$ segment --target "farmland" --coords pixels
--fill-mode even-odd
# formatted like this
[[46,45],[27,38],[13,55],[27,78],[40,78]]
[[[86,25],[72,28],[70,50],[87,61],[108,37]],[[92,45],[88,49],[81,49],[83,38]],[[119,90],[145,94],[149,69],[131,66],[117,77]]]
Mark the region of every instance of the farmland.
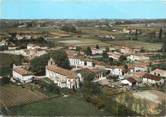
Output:
[[88,116],[103,115],[104,113],[98,110],[91,104],[90,104],[82,99],[81,97],[74,96],[71,96],[67,97],[60,97],[47,100],[39,102],[26,105],[10,108],[11,114],[12,115],[20,115],[24,116],[26,115],[31,116],[29,115],[38,116],[63,116],[75,116],[77,115],[82,116],[80,115]]
[[14,106],[19,105],[30,103],[32,103],[32,102],[40,100],[45,99],[48,97],[43,94],[37,91],[30,91],[32,90],[25,88],[20,87],[22,86],[11,85],[13,84],[7,84],[9,85],[0,86],[0,105],[3,107],[10,107]]

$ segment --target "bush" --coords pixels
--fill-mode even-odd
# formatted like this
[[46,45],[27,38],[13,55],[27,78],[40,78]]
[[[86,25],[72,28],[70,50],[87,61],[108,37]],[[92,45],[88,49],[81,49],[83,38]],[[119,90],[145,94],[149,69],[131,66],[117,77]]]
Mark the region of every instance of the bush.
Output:
[[11,83],[10,82],[10,78],[8,77],[2,77],[0,80],[0,85],[3,85]]

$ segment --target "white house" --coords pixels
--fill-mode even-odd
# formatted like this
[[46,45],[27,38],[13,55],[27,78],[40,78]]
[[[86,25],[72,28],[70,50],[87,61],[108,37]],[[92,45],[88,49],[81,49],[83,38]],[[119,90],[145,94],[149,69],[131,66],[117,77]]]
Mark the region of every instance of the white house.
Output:
[[114,67],[110,68],[110,73],[113,75],[118,76],[122,76],[123,74],[123,69],[122,68],[117,66],[118,67]]
[[136,84],[136,80],[130,77],[130,78],[125,79],[121,81],[121,84],[125,85],[132,86]]
[[149,69],[148,68],[149,63],[140,63],[142,64],[138,63],[140,64],[136,64],[129,66],[130,72],[145,72]]
[[99,49],[93,48],[92,50],[91,48],[92,54],[93,55],[101,55],[102,54],[104,50],[103,49]]
[[60,67],[59,67],[56,65],[55,64],[53,60],[54,59],[50,59],[48,62],[48,65],[46,67],[46,77],[48,77],[50,79],[54,81],[54,83],[58,84],[56,85],[62,88],[68,88],[70,89],[75,88],[79,88],[79,80],[74,72],[66,69],[64,69]]
[[78,57],[73,57],[69,56],[69,61],[71,66],[78,67],[95,67],[95,63],[89,60],[85,60],[78,58],[80,57],[76,58]]
[[166,77],[166,70],[158,69],[158,68],[154,70],[149,73],[155,75],[157,76]]
[[110,59],[111,58],[114,60],[118,60],[122,54],[118,52],[107,52],[107,53]]
[[12,73],[13,77],[12,80],[16,81],[20,81],[22,83],[27,83],[32,81],[34,77],[33,74],[28,71],[21,66],[19,66],[13,65],[13,69]]
[[114,66],[112,67],[106,67],[105,69],[110,71],[110,75],[113,76],[118,76],[119,81],[120,80],[124,79],[124,77],[123,68],[119,66]]
[[164,82],[163,78],[162,80],[159,76],[157,76],[150,74],[147,73],[143,76],[142,81],[143,83],[150,84],[163,84]]
[[133,55],[129,55],[127,58],[127,60],[132,61],[144,61],[149,60],[149,57],[145,56],[141,56]]

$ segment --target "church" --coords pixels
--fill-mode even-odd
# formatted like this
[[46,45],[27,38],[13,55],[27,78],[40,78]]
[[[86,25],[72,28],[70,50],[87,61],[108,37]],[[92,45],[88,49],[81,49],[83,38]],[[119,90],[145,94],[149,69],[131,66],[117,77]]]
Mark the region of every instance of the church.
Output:
[[74,89],[79,88],[79,79],[76,74],[72,71],[62,68],[57,66],[52,58],[50,58],[49,62],[48,60],[48,65],[46,67],[46,77],[47,77],[55,83],[58,84],[56,85],[62,88],[67,88],[71,89],[74,88],[76,88]]

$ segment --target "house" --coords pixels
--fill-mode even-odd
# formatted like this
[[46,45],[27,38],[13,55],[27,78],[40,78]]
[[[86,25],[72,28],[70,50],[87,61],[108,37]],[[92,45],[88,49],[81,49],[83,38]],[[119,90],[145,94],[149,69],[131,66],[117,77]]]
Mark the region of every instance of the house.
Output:
[[149,60],[149,57],[145,56],[141,56],[133,55],[129,55],[127,58],[128,61],[145,61]]
[[101,80],[107,79],[108,74],[109,76],[109,71],[104,69],[96,68],[90,69],[86,68],[82,68],[84,69],[79,70],[77,75],[79,76],[81,82],[85,81],[84,80],[84,78],[82,76],[81,72],[89,72],[94,74],[95,76],[94,80],[92,81],[97,82]]
[[12,74],[13,75],[12,80],[14,81],[18,81],[22,83],[28,83],[32,81],[34,77],[32,73],[28,71],[24,68],[22,67],[24,66],[19,66],[13,65],[13,69]]
[[148,84],[163,84],[164,82],[165,81],[158,76],[153,75],[148,73],[147,73],[143,76],[142,81],[143,83]]
[[135,72],[130,75],[130,76],[138,82],[141,82],[143,77],[146,73],[147,72]]
[[137,82],[134,78],[130,77],[129,78],[122,80],[121,83],[123,85],[133,86],[136,85],[136,81]]
[[62,88],[68,88],[70,89],[75,88],[79,88],[79,80],[75,73],[72,71],[59,67],[56,65],[55,64],[55,63],[52,58],[48,61],[48,65],[46,67],[46,78],[47,76],[50,80],[54,80],[52,81],[57,84],[57,86],[61,87]]
[[149,63],[137,63],[139,64],[134,64],[129,66],[130,72],[144,72],[148,71],[148,67]]
[[120,47],[120,52],[123,54],[132,54],[136,52],[132,49],[127,47],[122,47],[121,49]]
[[7,42],[3,40],[3,41],[0,42],[0,47],[4,46],[8,46],[8,43]]
[[118,52],[107,52],[107,53],[110,59],[111,58],[114,60],[119,60],[119,59],[122,54]]
[[166,70],[158,69],[158,68],[154,70],[149,73],[155,75],[157,76],[166,77]]
[[77,46],[69,46],[68,49],[71,50],[76,50],[77,48]]
[[110,67],[106,67],[105,69],[110,71],[110,75],[113,76],[117,76],[119,80],[120,80],[124,79],[124,75],[123,68],[122,66],[112,66]]
[[92,51],[92,55],[99,55],[103,54],[103,51],[105,50],[101,49],[92,48],[91,51]]
[[90,59],[82,58],[78,56],[68,56],[69,60],[71,66],[73,66],[77,68],[78,67],[95,67],[95,63],[91,60]]

